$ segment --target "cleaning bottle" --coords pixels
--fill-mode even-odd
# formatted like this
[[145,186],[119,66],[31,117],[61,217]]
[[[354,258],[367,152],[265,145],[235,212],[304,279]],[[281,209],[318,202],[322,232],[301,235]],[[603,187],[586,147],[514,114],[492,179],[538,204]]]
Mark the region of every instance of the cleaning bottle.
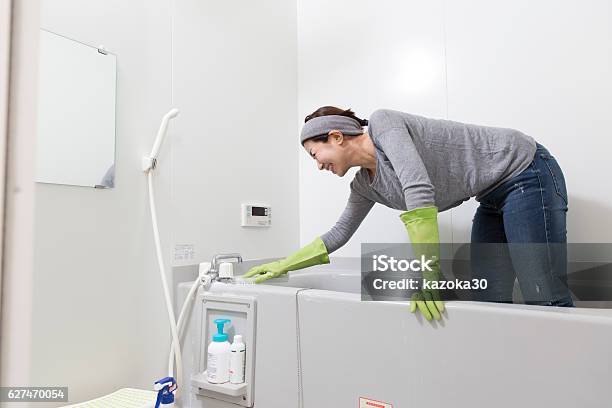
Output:
[[218,332],[212,336],[212,341],[208,347],[207,364],[207,378],[210,383],[221,384],[229,381],[230,344],[228,341],[228,335],[223,332],[224,324],[232,321],[228,319],[215,319],[214,322],[217,326]]
[[176,380],[172,377],[166,377],[159,380],[154,383],[154,390],[158,392],[157,398],[155,404],[155,408],[170,408],[175,407],[174,400],[174,393],[177,388]]
[[242,341],[242,335],[235,335],[234,340],[230,348],[230,383],[239,384],[244,382],[245,364],[245,345]]

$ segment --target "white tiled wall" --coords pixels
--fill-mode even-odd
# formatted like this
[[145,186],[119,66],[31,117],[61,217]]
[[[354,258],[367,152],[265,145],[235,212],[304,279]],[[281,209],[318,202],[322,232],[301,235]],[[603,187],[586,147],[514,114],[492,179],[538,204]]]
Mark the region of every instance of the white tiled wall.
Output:
[[[32,373],[35,384],[62,384],[70,387],[70,402],[87,400],[122,387],[150,388],[153,382],[165,374],[169,341],[169,331],[153,241],[145,176],[140,169],[141,156],[149,153],[162,116],[174,105],[182,111],[170,124],[168,136],[161,150],[155,180],[161,238],[168,273],[175,244],[193,244],[196,255],[185,264],[209,259],[213,253],[240,251],[247,258],[280,256],[298,247],[298,196],[295,139],[297,95],[296,3],[277,0],[218,2],[206,0],[97,1],[43,0],[41,4],[41,23],[44,28],[90,45],[103,45],[117,57],[116,189],[103,190],[71,186],[37,185],[36,212]],[[245,229],[240,227],[240,203],[248,200],[272,204],[274,227],[267,229]]]
[[[117,57],[116,138],[116,177],[114,190],[37,183],[36,190],[32,378],[33,384],[63,384],[70,388],[70,402],[84,401],[124,387],[150,388],[153,381],[164,374],[169,337],[167,320],[151,316],[165,316],[166,312],[155,255],[149,214],[146,179],[140,168],[140,157],[150,151],[161,118],[171,106],[170,2],[166,0],[118,1],[41,0],[41,27],[93,46],[103,45]],[[169,229],[170,168],[161,165],[155,179],[160,227],[162,234]],[[167,143],[161,153],[161,160],[169,154]],[[162,245],[168,249],[169,241],[162,236]],[[40,403],[40,407],[58,404]]]
[[[182,110],[172,130],[173,182],[172,186],[173,218],[173,243],[194,246],[193,259],[174,260],[175,265],[209,261],[212,255],[221,252],[239,252],[246,258],[281,257],[298,246],[298,207],[297,166],[294,151],[297,96],[296,63],[296,3],[279,0],[217,2],[208,0],[175,0],[173,31],[173,105]],[[240,205],[244,203],[271,204],[273,225],[269,228],[246,228],[240,226]]]
[[[612,15],[610,2],[602,0],[574,1],[509,1],[467,0],[356,2],[298,1],[299,108],[300,118],[322,105],[352,107],[359,115],[366,116],[377,108],[392,108],[423,115],[479,124],[517,128],[533,136],[556,156],[565,172],[569,191],[568,237],[571,242],[612,242],[612,218],[604,216],[612,209],[612,184],[609,180],[609,152],[612,147],[610,104],[612,92]],[[319,172],[310,158],[300,151],[300,240],[303,245],[333,225],[344,206],[353,172],[341,179]],[[406,236],[396,211],[377,205],[350,242],[335,254],[342,256],[359,256],[359,242],[406,240]],[[443,215],[441,219],[442,239],[457,242],[468,242],[475,204],[473,200]]]
[[[298,67],[300,128],[305,116],[321,106],[330,105],[353,109],[359,117],[366,117],[377,108],[391,108],[436,117],[446,117],[443,2],[439,0],[426,2],[389,0],[380,2],[337,0],[330,2],[319,0],[298,1]],[[328,172],[318,170],[315,163],[298,144],[296,135],[296,144],[299,150],[300,174],[300,240],[303,245],[327,231],[335,222],[345,206],[354,169],[341,179]],[[405,229],[398,217],[399,212],[376,204],[350,242],[337,251],[333,256],[360,256],[360,242],[395,242],[407,239]],[[442,215],[442,237],[450,236],[450,213]]]
[[[447,49],[449,118],[476,123],[493,124],[517,128],[531,135],[550,150],[557,159],[565,173],[569,198],[568,227],[568,242],[612,242],[612,182],[610,178],[610,151],[612,147],[612,116],[610,112],[612,89],[612,5],[608,0],[512,1],[460,0],[447,2]],[[475,206],[473,202],[454,210],[455,238],[463,242],[469,238],[471,218]]]

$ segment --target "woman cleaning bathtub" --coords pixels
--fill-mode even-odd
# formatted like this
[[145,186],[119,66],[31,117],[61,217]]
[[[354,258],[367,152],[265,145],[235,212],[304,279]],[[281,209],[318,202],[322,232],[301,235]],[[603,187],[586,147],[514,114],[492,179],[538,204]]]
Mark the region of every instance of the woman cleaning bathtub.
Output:
[[[326,106],[307,116],[300,137],[301,145],[317,163],[319,170],[325,169],[342,178],[351,167],[360,167],[351,183],[347,206],[336,223],[330,230],[287,258],[251,268],[245,275],[261,282],[294,270],[329,262],[328,255],[345,244],[353,234],[376,202],[391,208],[403,211],[399,216],[406,228],[411,242],[438,259],[434,249],[439,242],[437,214],[454,207],[473,197],[480,203],[473,220],[472,243],[473,277],[487,279],[488,288],[479,295],[481,300],[511,303],[514,281],[517,277],[526,303],[555,306],[574,306],[566,282],[566,254],[563,249],[566,242],[567,195],[563,173],[553,156],[531,137],[513,129],[482,126],[424,117],[399,111],[383,109],[375,111],[368,120],[360,119],[350,110]],[[428,319],[440,319],[445,304],[436,297],[436,292],[424,290],[411,298],[411,311],[419,310]],[[478,256],[477,249],[481,243],[503,243],[508,256]],[[439,279],[439,271],[435,267],[433,272],[424,276],[425,281]]]

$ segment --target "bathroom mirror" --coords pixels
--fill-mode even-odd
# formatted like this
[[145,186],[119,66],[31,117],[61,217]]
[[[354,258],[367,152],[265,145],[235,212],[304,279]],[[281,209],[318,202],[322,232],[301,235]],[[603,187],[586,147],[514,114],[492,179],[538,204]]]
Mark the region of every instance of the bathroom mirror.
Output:
[[114,188],[115,149],[116,57],[103,49],[90,46],[43,29],[40,29],[39,91],[36,182],[105,188]]

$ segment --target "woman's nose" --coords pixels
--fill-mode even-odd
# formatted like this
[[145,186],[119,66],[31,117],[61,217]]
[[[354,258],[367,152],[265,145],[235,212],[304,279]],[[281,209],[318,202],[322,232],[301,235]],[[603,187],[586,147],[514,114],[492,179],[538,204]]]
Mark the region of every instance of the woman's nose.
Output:
[[317,161],[317,165],[319,170],[322,170],[323,169],[323,165],[322,163]]

